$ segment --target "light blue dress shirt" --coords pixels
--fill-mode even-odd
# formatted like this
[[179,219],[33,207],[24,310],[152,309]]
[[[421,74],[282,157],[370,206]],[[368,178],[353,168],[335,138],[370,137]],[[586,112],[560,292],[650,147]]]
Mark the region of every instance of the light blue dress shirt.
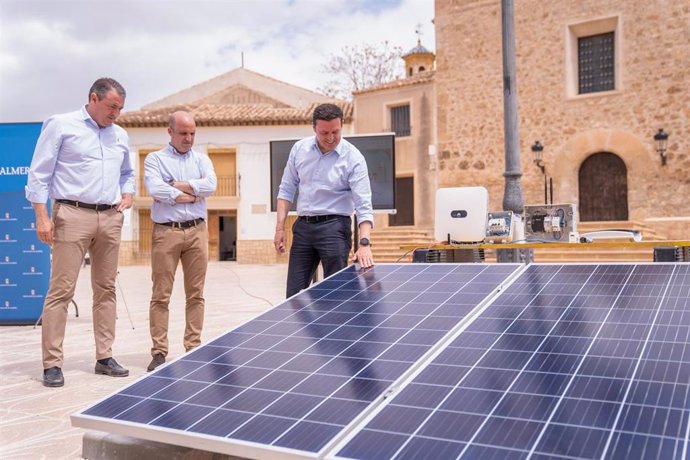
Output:
[[279,189],[278,198],[293,202],[296,190],[299,191],[297,213],[306,216],[335,214],[349,216],[355,211],[358,222],[368,221],[373,224],[373,215],[371,189],[366,162],[362,153],[353,145],[343,138],[333,151],[322,154],[316,142],[316,136],[299,140],[291,150]]
[[[216,190],[217,180],[213,165],[209,157],[191,150],[183,154],[179,153],[169,144],[164,149],[148,154],[144,163],[144,175],[145,185],[149,195],[154,199],[151,215],[152,220],[157,223],[176,222],[183,222],[200,218],[207,219],[207,207],[205,198],[213,194]],[[184,193],[169,184],[174,181],[185,181],[189,183],[194,191],[194,195],[203,198],[195,203],[176,203],[175,199]]]
[[129,139],[125,130],[119,126],[114,124],[101,129],[84,108],[80,110],[53,116],[44,121],[34,153],[25,190],[26,198],[33,203],[46,203],[49,198],[70,200],[93,204],[115,204],[121,202],[121,194],[126,193],[135,194],[135,176],[130,161]]

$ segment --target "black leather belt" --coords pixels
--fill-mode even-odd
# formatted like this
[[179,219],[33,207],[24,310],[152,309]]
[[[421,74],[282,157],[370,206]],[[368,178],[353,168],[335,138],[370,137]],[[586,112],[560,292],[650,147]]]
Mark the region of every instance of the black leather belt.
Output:
[[195,227],[199,225],[200,223],[204,222],[204,218],[197,218],[197,219],[181,222],[171,222],[159,223],[159,225],[170,226],[168,227],[179,228],[186,228]]
[[58,203],[65,204],[79,208],[83,208],[98,211],[102,211],[111,209],[116,207],[118,205],[102,204],[93,204],[85,203],[77,201],[60,199],[54,200]]
[[299,216],[299,220],[304,221],[308,223],[316,223],[323,222],[331,220],[342,217],[346,217],[348,216],[334,215],[319,215],[315,216]]

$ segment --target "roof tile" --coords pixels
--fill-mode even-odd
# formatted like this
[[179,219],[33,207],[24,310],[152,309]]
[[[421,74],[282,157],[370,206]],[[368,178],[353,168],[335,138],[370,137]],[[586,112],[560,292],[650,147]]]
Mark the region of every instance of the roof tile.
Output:
[[[167,127],[170,114],[179,110],[188,111],[194,118],[197,126],[232,126],[255,125],[281,125],[310,124],[313,111],[319,103],[314,103],[302,108],[286,108],[274,107],[269,104],[211,104],[207,103],[198,105],[178,105],[148,110],[142,110],[122,113],[116,123],[124,128],[159,127]],[[334,103],[342,108],[344,115],[344,123],[351,123],[353,116],[353,106],[351,102],[345,101],[339,101]],[[324,102],[333,102],[332,99]]]

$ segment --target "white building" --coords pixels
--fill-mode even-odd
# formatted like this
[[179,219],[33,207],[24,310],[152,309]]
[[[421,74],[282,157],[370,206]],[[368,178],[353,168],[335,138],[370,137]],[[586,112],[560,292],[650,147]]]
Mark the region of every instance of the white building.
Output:
[[275,213],[271,211],[270,140],[302,138],[313,134],[311,115],[316,105],[325,102],[335,103],[342,107],[345,115],[344,135],[352,133],[353,112],[351,103],[330,98],[274,79],[243,68],[238,68],[219,76],[146,105],[140,110],[122,114],[117,122],[128,131],[138,177],[137,196],[129,224],[123,231],[122,263],[147,261],[150,256],[152,225],[150,218],[151,199],[143,186],[143,161],[149,152],[160,149],[169,142],[167,127],[169,115],[176,110],[186,110],[194,116],[197,126],[195,150],[209,155],[214,164],[218,180],[218,191],[208,200],[209,216],[209,259],[214,260],[236,260],[242,263],[272,263],[285,261],[287,256],[277,256],[273,247]]

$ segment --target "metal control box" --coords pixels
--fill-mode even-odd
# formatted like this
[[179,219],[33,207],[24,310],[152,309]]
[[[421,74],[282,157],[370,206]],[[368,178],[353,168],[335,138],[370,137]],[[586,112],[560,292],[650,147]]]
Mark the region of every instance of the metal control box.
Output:
[[520,218],[511,211],[500,211],[498,212],[491,212],[487,214],[486,234],[484,240],[486,243],[508,243],[513,241],[515,237],[515,229],[517,224],[519,226]]
[[537,241],[550,242],[570,242],[574,239],[577,240],[576,222],[577,218],[576,206],[573,204],[546,204],[542,205],[528,205],[524,207],[525,240],[529,242]]

